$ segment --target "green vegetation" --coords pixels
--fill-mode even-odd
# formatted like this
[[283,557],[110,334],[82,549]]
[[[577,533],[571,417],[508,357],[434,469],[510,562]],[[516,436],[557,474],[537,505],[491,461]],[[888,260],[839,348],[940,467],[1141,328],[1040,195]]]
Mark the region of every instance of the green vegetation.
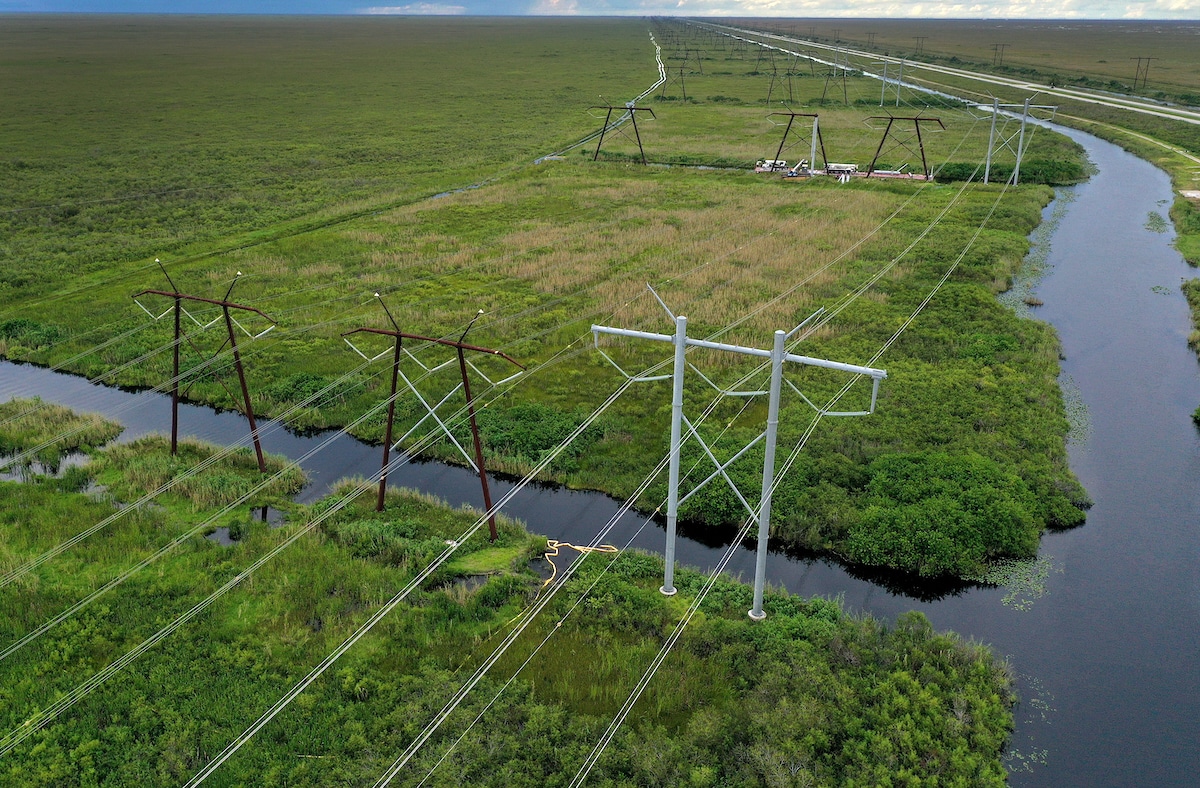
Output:
[[284,237],[481,179],[571,140],[590,128],[585,106],[597,95],[654,66],[641,27],[633,23],[550,21],[535,23],[519,19],[249,18],[49,16],[8,15],[0,32],[0,62],[7,76],[0,92],[9,120],[0,132],[0,178],[5,202],[0,217],[0,296],[59,293],[68,274],[74,288],[110,279],[112,265],[126,266],[126,292],[160,284],[156,274],[128,266],[128,261],[206,255]]
[[[1135,95],[1191,107],[1200,106],[1200,67],[1193,53],[1196,28],[1192,22],[1074,21],[1069,29],[1056,22],[1028,20],[991,23],[984,27],[970,21],[838,20],[841,41],[856,49],[1001,76],[1015,76],[1048,85],[1081,87],[1096,91],[1100,97]],[[1046,101],[1058,105],[1055,120],[1107,139],[1156,164],[1170,174],[1177,190],[1200,190],[1200,126],[1163,117],[1133,113],[1117,107],[1073,100],[1056,95]],[[1020,102],[1028,97],[1028,90],[978,81],[967,77],[931,72],[910,65],[905,77],[934,89],[984,101]],[[1177,246],[1189,263],[1200,266],[1200,208],[1197,201],[1177,196],[1171,212],[1178,234]],[[748,27],[790,35],[809,32],[802,26],[768,20],[746,21]],[[1152,51],[1156,57],[1143,85],[1134,86],[1139,60]],[[1063,162],[1062,158],[1044,158],[1032,151],[1027,161],[1038,170],[1047,165],[1056,170]],[[823,24],[814,29],[815,41],[832,45],[829,29]],[[913,50],[918,36],[923,40],[920,54]],[[1006,165],[1002,163],[996,172],[1003,175]]]
[[[5,85],[14,106],[84,106],[55,125],[33,111],[0,132],[15,168],[0,313],[28,338],[66,330],[53,340],[15,339],[6,355],[99,375],[121,365],[120,384],[160,387],[170,376],[169,319],[150,326],[128,295],[163,282],[149,259],[161,254],[179,287],[203,295],[222,295],[235,271],[243,271],[234,296],[279,320],[279,329],[242,347],[257,409],[276,415],[333,385],[331,392],[288,417],[300,429],[350,424],[386,396],[385,364],[360,369],[339,334],[360,325],[387,325],[372,293],[379,292],[404,328],[432,336],[457,335],[478,308],[486,311],[470,338],[511,354],[531,369],[504,393],[483,388],[480,420],[490,461],[505,471],[524,474],[620,384],[620,378],[598,354],[585,352],[592,322],[663,331],[662,309],[644,291],[649,281],[698,336],[723,331],[726,340],[765,347],[773,330],[790,328],[821,306],[839,312],[802,341],[802,352],[863,364],[895,333],[952,265],[955,274],[877,363],[890,371],[874,417],[824,421],[808,441],[776,497],[773,534],[788,544],[919,573],[981,573],[987,560],[1032,556],[1042,530],[1081,523],[1085,497],[1067,468],[1055,338],[1049,329],[1014,315],[996,302],[1022,259],[1050,189],[897,181],[793,181],[736,170],[633,166],[630,136],[610,133],[598,164],[585,147],[537,165],[530,162],[595,129],[592,95],[637,95],[657,74],[644,24],[636,21],[255,19],[100,21],[78,58],[55,62],[52,85],[39,64],[81,34],[76,20],[48,20],[44,36],[20,38],[20,20],[2,57],[28,79]],[[688,81],[688,101],[662,101],[640,131],[651,159],[661,164],[748,164],[775,152],[783,131],[766,113],[767,65],[716,51]],[[993,464],[998,478],[1021,480],[1004,506],[1020,512],[1019,535],[982,543],[975,532],[922,521],[937,532],[937,551],[863,547],[870,534],[888,533],[875,518],[877,462],[894,453],[909,456],[922,469],[936,456]],[[544,472],[549,479],[629,497],[666,450],[666,386],[645,384],[621,399]],[[786,87],[796,108],[817,107],[830,158],[867,165],[883,130],[864,124],[879,83],[851,74],[842,103],[822,77],[800,74]],[[927,158],[962,177],[979,166],[988,129],[955,102],[937,102],[946,131],[925,136]],[[759,431],[766,405],[760,398],[719,403],[702,429],[726,459]],[[744,516],[735,497],[715,486],[693,498],[683,515],[706,525],[726,527]],[[1029,160],[1055,163],[1046,180],[1073,180],[1082,172],[1077,147],[1054,135],[1038,134]],[[223,407],[235,406],[228,363],[219,363],[188,381],[187,397]],[[804,368],[788,376],[814,403],[826,401],[847,381],[841,375]],[[752,369],[740,361],[697,352],[692,362],[718,385],[730,386]],[[665,348],[621,341],[606,348],[628,370],[663,360]],[[813,414],[788,393],[780,431],[785,447],[798,444]],[[221,346],[224,337],[191,327],[184,368],[193,369]],[[419,382],[434,402],[454,385],[457,370],[447,367]],[[453,50],[461,86],[413,63],[434,61]],[[914,151],[893,145],[881,155],[881,167],[921,166]],[[685,487],[707,477],[709,460],[689,446]],[[695,375],[687,385],[688,410],[698,413],[713,396]],[[397,405],[400,435],[424,414],[407,394]],[[98,74],[122,73],[122,102],[106,103]],[[753,451],[729,471],[757,489]],[[430,365],[446,359],[435,347],[409,342],[405,348]],[[368,440],[383,437],[379,411],[354,429]],[[80,212],[59,219],[48,207],[69,194]],[[664,497],[661,481],[636,503],[653,511]],[[867,394],[860,383],[838,409],[861,408]],[[476,362],[495,381],[511,371],[487,358]],[[390,550],[385,535],[358,533],[364,544]],[[456,451],[445,440],[427,453],[452,460]],[[519,90],[490,75],[524,73]],[[315,42],[300,60],[293,55],[299,38]],[[387,345],[356,335],[370,355]],[[227,125],[219,136],[203,133],[218,117]],[[671,46],[663,44],[667,65],[682,64]],[[108,135],[119,115],[127,134]],[[425,374],[405,356],[406,373]]]
[[[799,24],[789,20],[753,19],[728,23],[807,38],[812,23],[815,42],[835,44],[832,28],[838,28],[838,41],[846,47],[899,57],[1062,86],[1078,86],[1200,106],[1200,66],[1194,55],[1195,21],[1154,20],[1044,20],[988,20],[986,25],[973,20],[901,19],[821,19]],[[1135,58],[1155,55],[1145,86],[1132,84],[1138,71]],[[1004,43],[999,52],[996,43]]]
[[[1075,21],[1066,35],[1060,22],[1028,21],[997,22],[984,27],[969,21],[837,20],[841,39],[856,50],[868,50],[1000,76],[1015,75],[1045,84],[1089,88],[1102,97],[1133,94],[1192,107],[1200,106],[1200,63],[1194,56],[1195,23],[1187,22]],[[1118,107],[1072,100],[1055,94],[1056,122],[1080,128],[1121,146],[1167,171],[1177,192],[1200,190],[1200,126],[1156,115],[1134,113]],[[935,89],[988,101],[994,96],[1005,102],[1019,102],[1028,97],[1028,91],[954,75],[923,71],[910,66],[905,77]],[[1200,200],[1178,194],[1169,211],[1177,232],[1175,244],[1186,261],[1200,266]],[[810,31],[784,21],[744,20],[746,27],[794,36]],[[1155,59],[1140,86],[1133,83],[1145,63],[1137,61],[1153,51]],[[828,28],[812,28],[812,40],[831,45]],[[1195,322],[1200,325],[1200,302],[1185,285]],[[1200,344],[1193,335],[1188,343],[1200,353]],[[917,36],[921,36],[921,52],[912,51]],[[1050,161],[1056,171],[1062,160]],[[1002,175],[1005,164],[996,169]]]
[[[1193,320],[1193,328],[1188,337],[1188,344],[1200,354],[1200,279],[1192,279],[1184,281],[1181,286],[1191,308]],[[1200,406],[1193,414],[1193,419],[1200,427]]]
[[[475,512],[452,510],[425,496],[393,489],[381,514],[367,495],[339,511],[335,503],[353,488],[348,483],[312,507],[297,507],[279,530],[242,515],[243,538],[228,548],[198,537],[0,663],[2,736],[171,621],[299,527],[310,530],[235,589],[4,757],[0,782],[33,786],[177,785],[190,777],[475,521]],[[596,784],[683,785],[877,784],[895,779],[998,786],[1006,782],[1000,759],[1012,722],[1012,679],[1008,667],[982,646],[934,632],[922,614],[905,614],[892,626],[845,614],[836,603],[767,593],[765,622],[749,622],[750,588],[731,580],[720,580],[591,777]],[[477,535],[214,775],[218,784],[319,786],[375,780],[543,591],[535,571],[545,544],[502,516],[495,545]],[[403,773],[415,778],[433,771],[431,785],[565,785],[705,579],[681,570],[676,598],[660,595],[661,559],[630,553],[591,557]],[[0,627],[10,643],[135,560],[191,511],[168,502],[169,508],[141,508],[117,528],[95,535],[4,594]],[[111,502],[4,481],[0,486],[0,552],[15,557],[100,520]],[[159,463],[160,444],[150,439],[101,452],[102,475],[118,490],[154,484],[141,469]],[[553,637],[487,711],[484,706],[551,632]],[[221,501],[193,499],[193,517],[209,516]],[[464,732],[464,740],[440,766],[442,752]],[[487,574],[481,586],[465,580]]]
[[18,454],[26,456],[22,465],[29,466],[34,460],[54,472],[65,455],[77,451],[89,451],[115,438],[122,431],[119,425],[93,414],[81,416],[72,413],[68,408],[34,399],[17,398],[0,404],[0,470],[7,470],[4,459]]
[[0,322],[0,352],[18,357],[27,350],[35,350],[60,341],[67,336],[67,332],[59,326],[44,325],[30,319],[16,319]]
[[[227,453],[199,440],[185,438],[179,441],[177,454],[171,455],[169,438],[158,435],[151,435],[133,442],[108,448],[97,462],[97,477],[118,500],[130,501],[170,485],[168,497],[186,501],[193,511],[225,507],[248,495],[260,484],[262,477],[254,451],[248,447],[242,447]],[[271,484],[257,492],[247,504],[253,506],[280,504],[304,485],[304,473],[284,458],[265,454],[266,474],[272,477]],[[193,471],[198,467],[204,467],[198,474]]]
[[1173,203],[1170,214],[1176,227],[1178,234],[1176,241],[1176,246],[1187,261],[1194,266],[1200,266],[1200,201],[1179,196]]

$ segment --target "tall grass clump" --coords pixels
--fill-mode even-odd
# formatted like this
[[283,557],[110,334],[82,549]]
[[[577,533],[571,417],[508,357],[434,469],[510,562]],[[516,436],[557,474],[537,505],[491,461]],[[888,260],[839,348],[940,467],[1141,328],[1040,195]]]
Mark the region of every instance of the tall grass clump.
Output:
[[126,444],[111,447],[99,456],[98,476],[119,500],[131,500],[173,481],[170,494],[188,502],[193,511],[223,507],[241,498],[268,476],[283,473],[252,498],[248,505],[260,506],[275,502],[299,491],[305,483],[304,473],[285,458],[275,455],[266,455],[267,474],[260,474],[255,453],[248,447],[238,448],[197,473],[191,473],[194,468],[223,449],[195,439],[180,439],[177,455],[171,455],[169,439],[160,435],[151,435]]
[[55,469],[63,456],[74,451],[90,451],[115,438],[123,430],[120,425],[95,414],[77,414],[68,408],[43,401],[39,398],[16,398],[0,404],[0,470],[3,466],[3,457],[15,455],[46,443],[50,444],[38,451],[34,460]]

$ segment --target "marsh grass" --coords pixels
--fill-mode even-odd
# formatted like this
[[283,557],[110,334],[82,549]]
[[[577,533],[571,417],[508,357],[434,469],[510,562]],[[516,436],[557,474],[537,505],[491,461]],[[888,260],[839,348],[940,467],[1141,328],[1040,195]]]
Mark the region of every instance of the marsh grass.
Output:
[[[986,649],[934,631],[915,613],[892,627],[844,614],[834,603],[767,594],[768,622],[751,625],[744,617],[750,589],[722,579],[667,665],[672,681],[655,681],[602,765],[605,774],[639,785],[678,785],[696,763],[732,781],[760,780],[790,741],[804,744],[807,770],[824,781],[874,780],[886,770],[904,768],[948,778],[969,773],[976,784],[1002,784],[999,756],[1011,721],[1011,678]],[[186,627],[148,653],[5,760],[4,774],[31,786],[54,785],[62,769],[99,770],[117,781],[164,785],[184,780],[404,584],[416,567],[397,564],[382,554],[355,556],[345,526],[369,521],[415,550],[460,533],[475,517],[406,491],[392,491],[383,514],[361,499],[267,565],[206,613],[203,624]],[[496,547],[476,538],[461,547],[460,571],[499,570],[474,592],[436,576],[306,691],[222,771],[233,779],[322,784],[378,774],[471,673],[535,595],[539,582],[525,567],[542,542],[508,522]],[[504,658],[433,742],[445,745],[476,715],[557,619],[565,623],[489,713],[486,736],[470,735],[447,764],[447,772],[476,785],[513,785],[515,774],[567,775],[604,721],[610,718],[704,578],[681,569],[679,598],[665,599],[657,590],[661,561],[627,553],[602,577],[607,560],[593,560]],[[2,718],[9,729],[132,646],[278,540],[280,534],[262,525],[228,549],[201,540],[152,572],[139,575],[114,596],[0,665],[8,692]],[[884,730],[954,754],[934,763],[913,761],[906,746],[885,761],[833,742],[865,742]],[[87,587],[82,578],[67,575],[58,586],[30,588],[23,608],[32,619]],[[419,752],[413,773],[435,769],[440,745]],[[296,515],[301,524],[333,504],[335,495]],[[587,587],[593,594],[567,618],[573,599]],[[138,730],[137,736],[111,736],[114,727]],[[676,754],[667,760],[646,757],[665,748]],[[7,626],[18,625],[6,604]]]
[[[450,24],[435,19],[331,18],[188,18],[7,16],[0,35],[8,76],[1,94],[13,121],[0,134],[0,176],[7,210],[0,214],[4,243],[0,283],[27,292],[54,293],[57,276],[102,271],[115,262],[218,247],[254,242],[292,222],[311,226],[363,208],[399,203],[471,182],[475,168],[528,160],[591,130],[585,107],[598,92],[635,93],[654,65],[638,22],[588,22],[581,40],[578,26],[499,19]],[[546,53],[569,48],[574,55],[545,70]],[[495,75],[522,73],[519,85]]]
[[28,451],[43,444],[50,443],[32,458],[53,470],[63,456],[75,451],[90,451],[112,440],[122,431],[120,425],[94,414],[77,414],[66,407],[33,399],[15,398],[0,404],[0,470],[5,469],[4,458]]
[[[537,21],[388,21],[382,26],[291,20],[279,29],[284,38],[317,29],[329,36],[313,56],[314,67],[355,40],[365,50],[314,81],[312,105],[330,107],[331,119],[309,120],[307,158],[341,157],[359,139],[363,163],[417,185],[405,197],[374,182],[339,202],[281,203],[297,222],[266,211],[218,236],[199,236],[170,270],[184,288],[223,293],[233,271],[244,271],[236,295],[282,321],[279,330],[243,347],[251,389],[265,414],[278,413],[335,380],[357,363],[339,334],[355,327],[389,325],[372,294],[381,292],[403,328],[430,336],[456,335],[481,308],[471,339],[511,354],[532,369],[507,397],[480,406],[506,417],[526,406],[544,407],[548,423],[590,411],[620,380],[599,355],[585,352],[593,323],[665,332],[670,322],[644,288],[651,283],[675,312],[688,315],[690,333],[763,348],[774,330],[793,328],[819,307],[847,307],[803,342],[804,353],[862,364],[902,325],[992,210],[1001,187],[857,180],[844,185],[820,179],[795,182],[742,170],[632,165],[615,139],[612,160],[593,163],[585,149],[534,165],[525,152],[555,150],[560,129],[592,127],[586,112],[568,106],[588,84],[644,85],[653,77],[650,45],[641,22],[546,22],[546,38],[528,38]],[[1049,191],[1042,186],[1009,190],[951,281],[883,360],[890,374],[874,418],[823,425],[777,507],[776,536],[832,550],[844,542],[862,500],[865,470],[879,455],[899,451],[976,452],[1019,474],[1043,502],[1029,527],[1078,523],[1063,489],[1074,489],[1061,445],[1067,426],[1055,385],[1056,357],[1050,332],[1024,323],[994,302],[993,290],[1015,272]],[[456,32],[465,51],[479,35],[490,41],[458,62],[462,91],[443,82],[436,112],[422,103],[411,122],[437,116],[428,133],[447,134],[478,89],[515,118],[512,126],[470,125],[465,139],[490,139],[495,149],[482,159],[474,148],[398,148],[401,162],[382,154],[395,138],[335,135],[332,118],[354,119],[356,130],[380,128],[370,110],[355,115],[344,81],[374,66],[391,45],[428,33],[431,42],[414,44],[413,59]],[[752,160],[774,154],[778,133],[757,99],[763,76],[734,65],[706,73],[694,102],[663,102],[659,120],[646,126],[647,143],[691,163]],[[629,496],[664,450],[665,387],[649,385],[611,407],[601,437],[547,471],[558,480]],[[97,262],[86,294],[32,302],[41,285],[13,283],[2,306],[52,325],[106,326],[110,336],[141,321],[128,301],[130,266]],[[170,376],[169,327],[162,323],[73,363],[77,371],[95,374],[148,355],[120,377],[124,384],[158,386]],[[811,77],[798,100],[819,108],[831,156],[867,163],[881,132],[862,123],[874,108],[829,104]],[[385,384],[380,364],[304,410],[292,425],[316,429],[348,423],[379,402]],[[198,47],[227,32],[231,63],[262,63],[266,74],[289,60],[284,42],[250,54],[246,43],[267,21],[229,20],[192,29],[177,45]],[[248,104],[251,80],[233,85],[226,105],[247,107],[247,125],[232,128],[227,143],[236,146],[294,116],[296,97],[268,91]],[[949,130],[927,140],[931,161],[968,162],[981,156],[987,129],[954,107],[940,107]],[[726,457],[760,429],[761,402],[718,405],[708,435],[731,427],[719,452]],[[754,367],[729,354],[694,353],[692,362],[721,386],[730,386]],[[631,371],[665,360],[666,347],[606,340],[608,351]],[[833,396],[845,381],[836,374],[808,369],[788,373],[814,402]],[[537,74],[503,100],[493,75],[501,66],[535,63]],[[780,438],[798,441],[813,412],[789,394]],[[503,470],[523,473],[539,459],[496,443],[485,448]],[[235,405],[211,372],[188,389],[192,399],[224,406]],[[842,517],[820,524],[824,503],[803,491],[823,480],[836,489]],[[1037,134],[1030,152],[1074,162],[1078,151],[1052,135]],[[23,353],[44,362],[64,361],[84,347],[71,339]],[[421,382],[425,395],[438,399],[458,382],[449,368]],[[196,333],[186,369],[220,347],[222,337]],[[693,511],[716,521],[738,509],[718,495]],[[428,367],[451,357],[436,345],[406,343]],[[416,424],[422,410],[407,398],[396,408],[401,432]],[[688,385],[689,407],[702,408],[712,394],[696,381]],[[378,415],[356,429],[366,439],[381,440],[384,420]],[[539,101],[554,104],[553,121],[541,126],[530,120]],[[494,359],[477,362],[494,381],[509,371]],[[846,407],[866,407],[865,386],[853,389]],[[161,90],[187,89],[195,75],[171,83],[163,72]],[[663,491],[654,487],[639,504],[653,510]],[[433,457],[454,458],[445,441],[428,450]],[[144,171],[155,174],[172,160],[150,158]],[[432,89],[426,74],[402,90]],[[89,236],[113,260],[129,258]],[[592,37],[583,49],[565,45],[584,33]],[[584,78],[588,58],[607,64]],[[438,199],[414,199],[437,183]],[[843,305],[843,297],[862,286],[866,294]],[[48,279],[55,279],[53,260],[42,258]],[[362,85],[383,90],[375,72]],[[163,137],[163,154],[180,155]]]
[[[15,728],[196,603],[296,528],[323,523],[209,608],[203,618],[165,640],[5,759],[4,776],[35,786],[60,784],[63,769],[155,785],[179,783],[348,634],[478,519],[473,509],[453,510],[434,497],[393,488],[379,513],[370,494],[333,509],[363,481],[350,478],[312,507],[296,507],[281,532],[237,514],[240,539],[229,548],[196,538],[0,663],[7,698],[0,715],[7,730]],[[750,589],[721,579],[669,664],[674,680],[654,683],[604,763],[605,772],[642,785],[679,785],[679,764],[705,763],[713,776],[757,780],[794,737],[783,725],[802,707],[809,771],[836,782],[905,767],[1001,783],[998,757],[1011,722],[1011,680],[988,650],[933,631],[918,614],[890,627],[844,614],[836,604],[767,593],[768,623],[751,625],[744,617]],[[539,593],[546,593],[528,567],[546,545],[502,515],[498,542],[489,545],[480,530],[459,547],[456,556],[275,722],[273,731],[225,768],[236,778],[277,774],[318,784],[379,772],[411,735],[408,727],[431,717]],[[512,774],[495,774],[496,751],[509,769],[548,775],[570,771],[558,753],[584,748],[620,704],[704,578],[686,569],[678,573],[680,596],[666,600],[657,590],[661,560],[634,553],[589,561],[544,618],[522,636],[463,711],[470,717],[558,620],[554,646],[532,661],[492,713],[504,721],[487,736],[486,754],[471,737],[450,763],[474,785],[512,785]],[[15,640],[137,560],[189,522],[183,508],[143,508],[12,586],[0,605],[0,631]],[[0,548],[7,564],[39,543],[52,542],[111,511],[111,503],[30,485],[0,483]],[[156,436],[105,450],[103,474],[114,489],[139,490],[164,480],[165,440]],[[828,743],[900,730],[956,755],[935,763],[856,756]],[[185,496],[201,518],[223,503],[226,490],[197,490]],[[248,478],[258,475],[253,458],[237,453],[217,470]],[[191,464],[211,455],[214,447],[188,441],[180,456]],[[677,759],[645,761],[647,748],[675,747]],[[433,749],[418,755],[417,769],[436,769]],[[488,578],[478,587],[456,581],[482,572]],[[591,594],[571,616],[573,599],[586,588]],[[138,736],[112,735],[114,728],[138,730]],[[907,672],[938,689],[928,694]],[[453,720],[437,741],[461,729]],[[752,746],[755,759],[736,755]]]
[[[179,442],[177,455],[171,455],[169,440],[162,435],[151,435],[133,442],[112,447],[103,453],[97,465],[98,477],[119,500],[130,501],[171,483],[168,495],[188,501],[193,511],[222,508],[245,496],[265,477],[259,470],[256,456],[251,448],[243,447],[233,451],[196,473],[191,473],[199,464],[209,460],[220,451],[219,447],[194,439],[183,438]],[[269,454],[265,456],[268,476],[281,475],[254,496],[247,506],[261,506],[281,501],[298,491],[305,483],[304,473],[284,458]]]

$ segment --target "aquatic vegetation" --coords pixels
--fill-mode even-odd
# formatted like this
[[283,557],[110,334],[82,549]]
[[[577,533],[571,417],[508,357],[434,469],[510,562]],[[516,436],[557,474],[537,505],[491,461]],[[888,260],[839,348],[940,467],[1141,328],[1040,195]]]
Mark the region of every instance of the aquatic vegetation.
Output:
[[90,451],[112,440],[122,431],[120,425],[94,414],[79,415],[64,407],[35,398],[31,399],[16,398],[0,404],[0,470],[6,469],[5,457],[22,456],[24,465],[36,461],[49,468],[56,469],[63,456],[76,451]]
[[1005,559],[994,562],[988,566],[985,572],[975,578],[978,582],[1002,587],[1007,591],[1001,601],[1005,606],[1018,611],[1028,611],[1035,602],[1046,594],[1046,584],[1052,572],[1063,573],[1062,569],[1055,566],[1054,560],[1048,556],[1040,556],[1032,559]]
[[[119,500],[131,501],[170,484],[169,496],[188,500],[193,511],[224,507],[246,496],[266,478],[259,470],[257,459],[251,448],[245,446],[224,454],[219,447],[195,439],[185,438],[179,441],[177,455],[171,455],[169,438],[159,435],[150,435],[130,443],[111,447],[99,456],[96,466],[98,477]],[[267,476],[274,477],[266,487],[255,494],[249,505],[261,506],[280,501],[299,491],[305,482],[304,473],[287,459],[276,455],[266,454]]]

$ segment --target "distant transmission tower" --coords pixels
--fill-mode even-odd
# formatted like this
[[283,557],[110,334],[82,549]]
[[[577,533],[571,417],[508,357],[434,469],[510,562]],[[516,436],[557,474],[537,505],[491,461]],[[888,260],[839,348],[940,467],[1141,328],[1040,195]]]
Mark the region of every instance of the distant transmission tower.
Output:
[[1147,87],[1148,77],[1151,61],[1158,59],[1158,57],[1135,57],[1130,59],[1137,61],[1137,65],[1134,82],[1132,87],[1136,90],[1139,86],[1139,79],[1143,90]]

